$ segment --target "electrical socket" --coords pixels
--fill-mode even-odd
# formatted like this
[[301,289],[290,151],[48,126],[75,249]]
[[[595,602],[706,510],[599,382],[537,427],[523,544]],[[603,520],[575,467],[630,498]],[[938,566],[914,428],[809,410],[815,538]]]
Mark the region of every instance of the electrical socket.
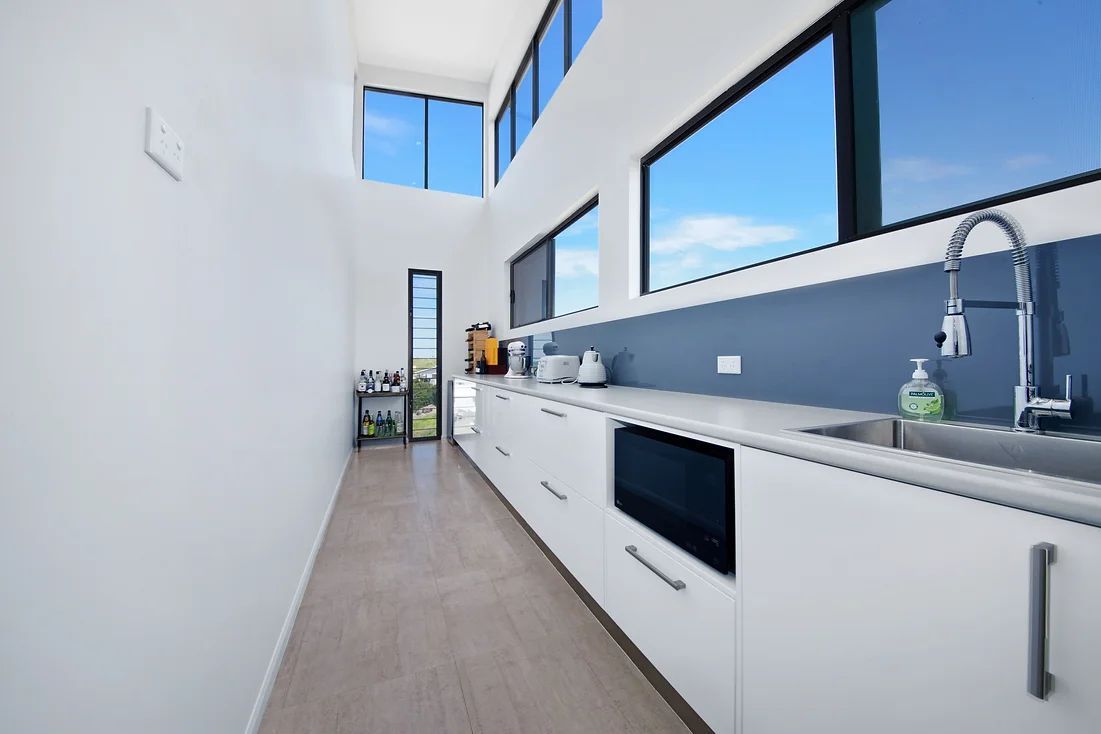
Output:
[[742,370],[742,360],[741,356],[717,356],[717,374],[741,374]]

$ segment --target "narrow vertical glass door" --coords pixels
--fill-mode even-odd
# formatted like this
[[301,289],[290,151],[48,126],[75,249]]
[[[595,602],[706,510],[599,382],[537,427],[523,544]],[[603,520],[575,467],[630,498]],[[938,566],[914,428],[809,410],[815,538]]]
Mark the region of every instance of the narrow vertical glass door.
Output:
[[413,394],[411,404],[412,440],[440,438],[442,395],[440,368],[442,296],[442,275],[439,271],[411,270],[409,271],[410,367],[410,382]]

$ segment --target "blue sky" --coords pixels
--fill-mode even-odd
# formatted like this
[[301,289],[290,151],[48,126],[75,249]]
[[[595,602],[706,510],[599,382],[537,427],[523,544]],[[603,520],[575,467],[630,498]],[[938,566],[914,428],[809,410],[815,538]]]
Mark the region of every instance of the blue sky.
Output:
[[428,185],[431,189],[478,196],[482,195],[482,108],[478,105],[429,99],[426,106],[425,98],[365,89],[363,107],[363,176],[368,179],[421,188],[425,185],[424,163],[425,115],[428,123]]
[[[876,13],[882,208],[882,223],[888,224],[1101,167],[1101,4],[1095,0],[896,0],[861,11]],[[832,41],[824,40],[651,166],[651,289],[660,288],[837,241]]]

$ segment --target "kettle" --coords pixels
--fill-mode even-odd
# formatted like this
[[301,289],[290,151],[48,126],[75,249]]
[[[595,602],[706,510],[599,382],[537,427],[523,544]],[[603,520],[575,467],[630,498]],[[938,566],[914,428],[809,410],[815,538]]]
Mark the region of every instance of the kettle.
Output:
[[578,373],[577,383],[580,387],[593,388],[602,388],[607,387],[607,372],[600,354],[593,346],[584,353]]

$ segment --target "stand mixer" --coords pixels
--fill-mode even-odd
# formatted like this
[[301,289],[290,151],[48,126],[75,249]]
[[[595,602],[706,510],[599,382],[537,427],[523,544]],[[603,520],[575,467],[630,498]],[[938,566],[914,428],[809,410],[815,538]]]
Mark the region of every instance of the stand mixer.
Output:
[[528,378],[529,357],[527,355],[527,347],[525,341],[514,341],[508,344],[508,372],[503,376],[507,378],[520,379]]

